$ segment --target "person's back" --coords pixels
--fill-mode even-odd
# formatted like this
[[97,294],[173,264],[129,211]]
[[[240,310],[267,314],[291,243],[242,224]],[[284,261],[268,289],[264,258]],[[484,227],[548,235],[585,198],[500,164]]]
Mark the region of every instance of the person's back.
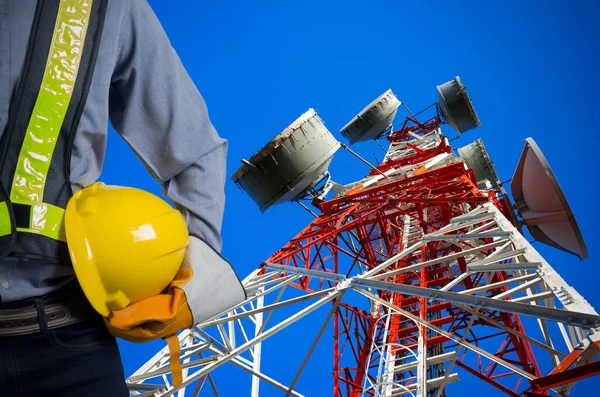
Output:
[[[52,0],[41,2],[33,0],[0,0],[0,186],[0,389],[5,395],[24,396],[54,395],[67,396],[128,396],[115,338],[107,331],[103,320],[88,304],[79,287],[62,233],[62,216],[66,202],[77,191],[94,183],[100,177],[106,146],[108,119],[131,147],[163,189],[164,193],[183,214],[191,237],[199,249],[221,251],[220,231],[224,204],[225,163],[227,141],[219,137],[210,122],[204,101],[182,65],[146,0]],[[227,275],[222,281],[224,290],[233,285],[236,302],[244,298],[239,281],[227,263],[214,258],[207,265]],[[196,322],[224,309],[218,305],[199,315],[190,304]],[[55,86],[64,92],[52,92],[54,80],[62,78],[66,81]],[[86,29],[82,29],[81,20],[74,17],[79,11],[86,19]],[[194,296],[195,301],[210,301],[209,297]],[[48,114],[56,116],[55,125],[48,122]],[[43,134],[37,135],[35,128],[41,126]],[[201,293],[202,287],[195,284],[195,292]],[[79,71],[71,70],[79,62]]]

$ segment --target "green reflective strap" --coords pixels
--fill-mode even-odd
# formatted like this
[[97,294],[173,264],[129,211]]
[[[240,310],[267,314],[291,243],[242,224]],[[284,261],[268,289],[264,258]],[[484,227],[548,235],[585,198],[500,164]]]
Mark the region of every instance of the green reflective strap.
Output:
[[7,204],[6,202],[0,202],[0,237],[3,236],[11,234],[11,220]]
[[52,239],[66,242],[66,236],[64,228],[64,216],[65,210],[59,207],[44,203],[39,203],[31,205],[30,226],[27,228],[17,228],[17,232],[25,232],[43,235]]
[[36,223],[32,212],[31,228],[19,231],[35,232],[53,238],[60,235],[59,228],[49,225],[55,222],[61,223],[63,211],[59,214],[53,206],[43,203],[45,183],[55,147],[74,88],[84,45],[92,4],[92,0],[61,0],[57,15],[45,70],[38,95],[29,122],[23,144],[21,148],[10,195],[12,201],[31,205],[44,214],[40,219],[45,219],[46,223]]

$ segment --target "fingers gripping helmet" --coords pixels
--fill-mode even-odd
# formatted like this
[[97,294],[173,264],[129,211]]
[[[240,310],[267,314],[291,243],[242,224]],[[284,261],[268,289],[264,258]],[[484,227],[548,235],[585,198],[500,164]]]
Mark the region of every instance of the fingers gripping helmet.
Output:
[[87,298],[96,311],[107,318],[112,310],[122,309],[131,304],[158,294],[166,288],[173,279],[182,264],[188,242],[188,232],[183,216],[162,199],[148,192],[133,188],[107,185],[96,183],[75,193],[67,205],[65,216],[66,237],[70,255],[77,278]]

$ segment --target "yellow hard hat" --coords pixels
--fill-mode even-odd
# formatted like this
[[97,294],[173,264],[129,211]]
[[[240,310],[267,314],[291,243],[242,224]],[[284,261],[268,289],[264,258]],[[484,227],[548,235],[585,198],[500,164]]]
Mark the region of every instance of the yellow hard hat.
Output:
[[160,198],[148,192],[134,188],[105,185],[99,182],[76,192],[68,202],[65,215],[65,225],[68,248],[77,278],[87,298],[96,311],[106,318],[111,311],[122,309],[131,304],[158,294],[166,288],[175,276],[183,261],[188,242],[188,231],[182,214]]

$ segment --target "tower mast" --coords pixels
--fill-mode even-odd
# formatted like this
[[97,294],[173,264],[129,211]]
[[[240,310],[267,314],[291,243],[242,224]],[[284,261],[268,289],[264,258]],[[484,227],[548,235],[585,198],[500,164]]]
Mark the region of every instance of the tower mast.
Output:
[[[450,385],[471,376],[509,396],[567,396],[576,380],[600,373],[598,362],[600,318],[592,306],[552,268],[521,233],[525,225],[536,239],[585,258],[585,244],[563,194],[543,154],[532,139],[528,139],[511,186],[515,198],[514,205],[502,186],[481,140],[454,151],[441,129],[445,123],[460,134],[481,125],[459,77],[438,87],[438,110],[427,120],[410,112],[397,130],[390,128],[401,103],[389,89],[341,130],[351,144],[375,138],[386,143],[386,157],[361,180],[342,186],[332,181],[327,168],[337,150],[348,147],[334,139],[314,110],[310,109],[249,160],[234,175],[234,179],[263,210],[286,201],[308,201],[315,217],[302,231],[264,261],[244,282],[248,300],[180,335],[185,379],[180,389],[169,386],[168,352],[164,349],[127,380],[134,396],[197,395],[203,387],[219,393],[211,373],[225,364],[244,370],[253,378],[249,395],[258,396],[263,384],[292,396],[327,395],[322,391],[332,385],[333,397],[386,396],[444,397],[452,394]],[[263,344],[295,324],[303,324],[308,343],[306,354],[287,346],[286,353],[303,357],[297,368],[290,368],[286,379],[277,380],[266,374],[268,357],[261,357]],[[297,390],[298,381],[330,324],[333,330],[333,383],[324,376],[313,381],[314,389]],[[305,322],[316,311],[324,312],[324,322]]]

